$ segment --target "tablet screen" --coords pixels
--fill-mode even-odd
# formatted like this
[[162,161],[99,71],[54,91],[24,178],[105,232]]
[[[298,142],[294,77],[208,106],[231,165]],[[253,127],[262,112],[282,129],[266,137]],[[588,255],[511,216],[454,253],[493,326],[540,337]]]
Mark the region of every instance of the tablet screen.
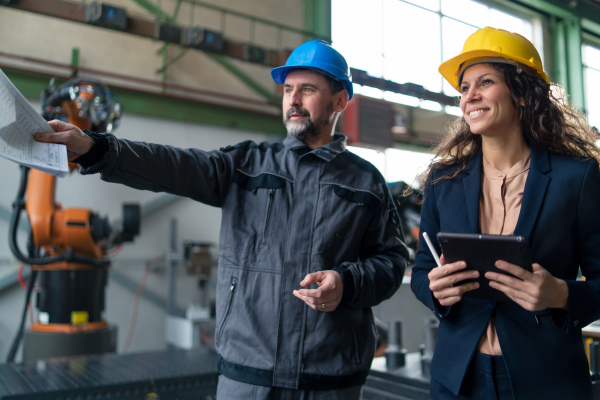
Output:
[[510,275],[495,267],[495,261],[502,260],[520,266],[532,272],[530,252],[528,239],[523,236],[517,236],[470,234],[439,232],[437,238],[446,262],[466,261],[467,269],[481,271],[478,278],[461,282],[477,281],[481,285],[478,289],[467,292],[462,296],[469,297],[505,301],[510,300],[505,294],[489,286],[489,280],[485,278],[485,272],[491,271]]

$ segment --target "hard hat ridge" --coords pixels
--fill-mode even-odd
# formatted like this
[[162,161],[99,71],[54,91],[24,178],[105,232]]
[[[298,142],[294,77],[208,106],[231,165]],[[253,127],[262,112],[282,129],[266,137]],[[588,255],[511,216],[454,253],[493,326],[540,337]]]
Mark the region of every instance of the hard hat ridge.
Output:
[[271,74],[274,81],[279,84],[283,84],[288,72],[293,69],[312,69],[324,74],[335,80],[342,81],[349,94],[349,100],[353,95],[352,79],[350,69],[344,57],[326,42],[322,40],[312,40],[304,43],[296,48],[289,56],[284,66],[271,69]]

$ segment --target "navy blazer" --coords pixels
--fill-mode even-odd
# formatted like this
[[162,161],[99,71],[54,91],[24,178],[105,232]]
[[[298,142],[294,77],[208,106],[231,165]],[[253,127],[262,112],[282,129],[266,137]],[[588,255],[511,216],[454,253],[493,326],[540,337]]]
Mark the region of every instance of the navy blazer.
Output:
[[[466,298],[451,307],[441,307],[434,299],[429,287],[428,272],[437,265],[427,247],[420,245],[412,273],[411,287],[418,299],[433,311],[440,321],[431,369],[431,376],[454,393],[458,393],[467,369],[489,320],[493,317],[499,340],[516,399],[593,399],[588,365],[581,334],[581,328],[600,318],[600,168],[595,159],[582,161],[568,156],[550,153],[532,146],[530,168],[525,186],[522,204],[514,234],[529,237],[533,262],[538,263],[556,277],[567,281],[569,293],[568,312],[548,309],[536,312],[528,312],[515,303]],[[437,232],[479,233],[479,204],[481,188],[482,156],[480,152],[470,160],[465,170],[451,180],[445,179],[426,187],[420,226],[421,232],[427,232],[440,253],[440,248],[436,238]],[[432,173],[434,179],[449,172],[444,170]],[[579,267],[585,280],[577,280]]]

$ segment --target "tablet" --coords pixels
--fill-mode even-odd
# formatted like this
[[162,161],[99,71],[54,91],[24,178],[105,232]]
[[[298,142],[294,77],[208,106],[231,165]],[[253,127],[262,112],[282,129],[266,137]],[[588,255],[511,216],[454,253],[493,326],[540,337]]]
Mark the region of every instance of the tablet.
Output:
[[437,238],[446,262],[466,261],[468,270],[478,270],[480,274],[479,278],[462,281],[460,284],[468,282],[479,282],[480,288],[464,293],[464,297],[478,298],[492,300],[507,301],[511,300],[505,294],[489,286],[489,280],[485,278],[485,272],[490,271],[501,273],[512,276],[512,275],[495,267],[495,261],[502,260],[520,266],[527,270],[532,272],[532,265],[529,244],[527,237],[521,236],[470,234],[439,232]]

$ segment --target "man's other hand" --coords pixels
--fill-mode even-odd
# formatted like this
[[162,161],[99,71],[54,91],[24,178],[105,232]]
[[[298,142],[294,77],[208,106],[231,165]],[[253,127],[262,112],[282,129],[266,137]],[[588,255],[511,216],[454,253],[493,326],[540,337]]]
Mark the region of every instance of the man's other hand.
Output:
[[343,283],[341,277],[338,272],[331,270],[325,270],[308,274],[300,283],[301,287],[306,287],[313,283],[317,283],[320,288],[314,289],[301,289],[292,291],[294,295],[305,302],[310,307],[318,311],[330,312],[335,310],[341,301],[343,293]]

